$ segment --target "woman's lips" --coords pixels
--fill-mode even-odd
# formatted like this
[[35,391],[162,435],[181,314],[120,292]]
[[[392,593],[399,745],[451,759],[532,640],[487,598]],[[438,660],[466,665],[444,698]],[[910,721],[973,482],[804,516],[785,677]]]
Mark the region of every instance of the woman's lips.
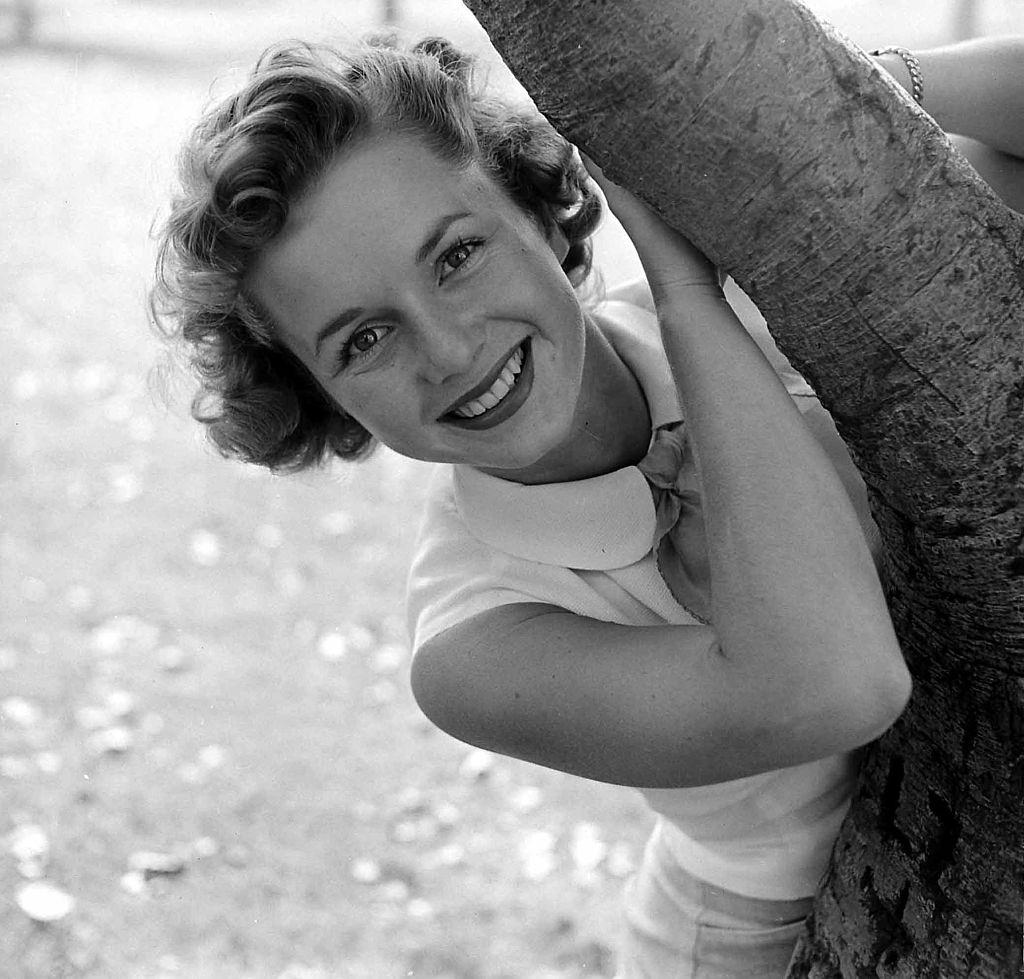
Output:
[[491,388],[502,373],[506,365],[517,350],[522,352],[522,362],[520,370],[515,376],[515,383],[499,403],[472,417],[464,417],[449,410],[441,417],[444,422],[464,429],[475,430],[484,430],[501,423],[515,413],[526,399],[532,386],[533,376],[533,366],[530,354],[530,342],[528,338],[493,370],[486,379],[458,402],[455,407],[463,406],[477,399]]
[[[474,417],[494,408],[506,398],[517,382],[517,378],[522,369],[523,352],[519,345],[506,360],[489,388],[484,392],[471,397],[464,397],[459,403],[459,407],[452,409],[450,413],[459,417],[468,418]],[[479,391],[482,385],[478,385],[474,390]]]

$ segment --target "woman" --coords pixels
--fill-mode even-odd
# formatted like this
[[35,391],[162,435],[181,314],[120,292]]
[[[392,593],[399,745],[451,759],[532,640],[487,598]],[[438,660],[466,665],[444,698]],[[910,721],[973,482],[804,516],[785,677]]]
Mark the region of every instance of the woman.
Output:
[[409,587],[416,648],[412,679],[419,705],[439,726],[466,742],[585,777],[639,787],[660,818],[627,900],[628,931],[619,963],[622,976],[782,976],[849,799],[859,748],[883,732],[901,712],[911,689],[873,565],[864,491],[825,413],[765,338],[755,342],[724,299],[715,271],[701,254],[631,196],[593,173],[638,249],[651,291],[637,288],[592,304],[580,301],[601,204],[574,151],[544,123],[473,91],[467,60],[443,41],[405,50],[376,42],[346,55],[299,46],[269,52],[240,92],[206,116],[183,156],[183,188],[165,232],[155,302],[170,330],[188,343],[205,386],[195,411],[223,452],[272,468],[303,468],[334,454],[354,458],[378,441],[409,457],[440,462]]

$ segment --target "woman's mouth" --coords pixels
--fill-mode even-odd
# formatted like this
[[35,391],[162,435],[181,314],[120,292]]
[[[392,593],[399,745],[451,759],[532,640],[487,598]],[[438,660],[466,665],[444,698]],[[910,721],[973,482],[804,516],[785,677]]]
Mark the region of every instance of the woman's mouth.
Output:
[[529,355],[529,341],[526,340],[513,351],[484,390],[478,390],[442,416],[444,421],[468,428],[476,429],[485,428],[504,420],[516,411],[526,396],[532,383],[532,365]]
[[488,390],[451,412],[462,418],[470,418],[480,415],[501,403],[515,385],[517,377],[522,370],[523,356],[523,350],[521,346],[512,353],[496,379]]

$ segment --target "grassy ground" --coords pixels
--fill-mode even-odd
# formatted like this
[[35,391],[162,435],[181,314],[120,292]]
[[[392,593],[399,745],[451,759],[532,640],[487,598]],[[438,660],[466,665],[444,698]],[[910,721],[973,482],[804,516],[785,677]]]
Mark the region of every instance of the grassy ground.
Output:
[[[277,36],[333,36],[370,23],[378,2],[308,3],[298,15],[282,1],[201,3],[84,1],[42,9],[34,47],[0,50],[4,243],[0,247],[0,575],[0,975],[14,979],[58,976],[324,979],[609,976],[619,890],[650,823],[634,794],[471,752],[430,728],[410,701],[401,593],[425,469],[384,453],[364,466],[281,480],[222,461],[204,447],[181,404],[168,411],[147,390],[158,349],[141,312],[152,257],[147,229],[168,188],[173,150],[219,76],[229,75]],[[859,41],[923,43],[944,39],[942,17],[908,26],[910,4],[832,3],[830,11]],[[24,883],[41,876],[75,899],[74,911],[53,925],[34,923],[15,902]],[[404,1],[407,26],[482,41],[452,0]],[[1021,28],[1008,4],[983,3],[983,29]],[[629,264],[613,236],[603,250],[614,278]]]

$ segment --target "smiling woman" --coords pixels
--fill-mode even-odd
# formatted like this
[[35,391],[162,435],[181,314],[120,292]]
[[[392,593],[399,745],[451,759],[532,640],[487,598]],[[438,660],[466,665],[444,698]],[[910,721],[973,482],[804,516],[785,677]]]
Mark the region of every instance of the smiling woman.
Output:
[[[539,117],[514,111],[474,88],[466,60],[443,41],[429,41],[408,50],[382,42],[344,53],[300,46],[269,52],[237,95],[209,113],[185,151],[180,194],[165,233],[154,306],[170,336],[186,344],[204,385],[194,411],[224,453],[273,468],[302,468],[334,455],[356,457],[375,441],[438,465],[409,586],[414,694],[433,722],[466,742],[587,778],[636,786],[660,818],[629,894],[621,976],[782,976],[852,791],[859,748],[893,723],[910,691],[872,559],[872,527],[863,487],[826,413],[762,332],[756,341],[725,301],[715,269],[691,244],[594,168],[591,181],[574,150]],[[649,282],[600,299],[582,299],[599,202],[596,180],[636,245]]]
[[[444,41],[428,40],[408,51],[380,40],[344,52],[301,44],[268,50],[241,91],[211,112],[196,129],[181,158],[181,190],[163,234],[152,305],[156,322],[170,338],[181,338],[203,383],[193,409],[223,453],[277,469],[302,469],[332,456],[357,457],[372,448],[373,434],[330,399],[318,379],[324,376],[292,352],[252,285],[256,259],[272,240],[302,236],[300,228],[320,185],[350,156],[365,158],[386,134],[404,137],[407,181],[412,158],[429,158],[463,174],[476,172],[476,194],[497,193],[545,236],[557,235],[564,250],[560,264],[570,284],[581,283],[590,269],[590,236],[600,216],[600,203],[573,151],[543,120],[470,92],[470,62]],[[345,297],[316,324],[320,347],[352,318],[366,316],[357,291]],[[469,218],[462,206],[415,243],[419,267],[448,232],[447,221]],[[469,263],[480,243],[463,234],[437,277]],[[387,323],[374,323],[336,356],[365,352],[388,333]],[[381,217],[373,213],[366,223],[347,226],[344,238],[355,247]],[[362,218],[385,196],[372,179]],[[412,233],[400,212],[392,210],[406,237]]]
[[475,161],[455,169],[416,135],[382,134],[366,139],[340,157],[290,211],[281,233],[256,257],[245,287],[273,321],[278,335],[338,406],[377,439],[407,457],[543,475],[536,467],[551,448],[569,439],[583,370],[584,318],[572,287],[561,266],[569,245],[557,226],[548,233]]

